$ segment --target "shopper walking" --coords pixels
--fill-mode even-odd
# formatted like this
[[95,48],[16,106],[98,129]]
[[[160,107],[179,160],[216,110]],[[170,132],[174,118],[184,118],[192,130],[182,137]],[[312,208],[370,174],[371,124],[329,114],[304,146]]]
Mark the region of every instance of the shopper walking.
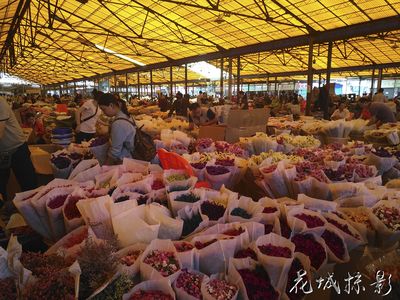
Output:
[[30,153],[25,136],[11,108],[3,97],[0,97],[0,192],[4,200],[7,200],[7,192],[6,190],[11,170],[13,170],[15,176],[20,186],[22,191],[25,191],[33,189],[37,187],[37,180],[34,168],[30,157]]
[[386,98],[383,92],[384,92],[384,89],[383,88],[379,88],[377,93],[373,96],[372,101],[375,102],[382,103],[386,101]]

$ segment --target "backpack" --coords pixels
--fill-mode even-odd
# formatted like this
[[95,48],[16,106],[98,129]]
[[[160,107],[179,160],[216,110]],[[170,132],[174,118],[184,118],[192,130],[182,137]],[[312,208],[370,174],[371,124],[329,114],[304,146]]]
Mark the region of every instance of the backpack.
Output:
[[136,123],[132,120],[127,119],[123,118],[116,118],[113,122],[120,120],[124,120],[130,123],[134,127],[136,128],[136,132],[134,140],[134,150],[131,152],[132,158],[139,160],[147,161],[151,161],[156,155],[156,147],[154,142],[151,136],[143,131],[142,130],[143,124],[141,127],[137,127]]

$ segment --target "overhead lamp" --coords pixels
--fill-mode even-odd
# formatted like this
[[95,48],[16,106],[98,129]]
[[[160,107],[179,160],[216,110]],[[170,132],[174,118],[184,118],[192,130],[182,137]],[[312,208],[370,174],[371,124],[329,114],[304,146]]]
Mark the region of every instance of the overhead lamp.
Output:
[[129,57],[122,54],[116,52],[112,50],[97,44],[94,46],[100,50],[118,57],[125,60],[133,63],[140,66],[145,66],[145,64]]
[[78,2],[82,4],[84,4],[88,3],[88,0],[75,0]]

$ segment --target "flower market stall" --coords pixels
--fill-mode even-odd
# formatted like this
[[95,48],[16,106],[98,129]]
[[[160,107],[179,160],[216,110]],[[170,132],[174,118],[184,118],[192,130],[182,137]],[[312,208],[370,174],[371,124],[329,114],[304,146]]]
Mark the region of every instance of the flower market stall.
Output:
[[[16,236],[11,236],[7,247],[0,250],[2,265],[0,283],[6,299],[49,299],[56,292],[65,298],[94,299],[299,299],[309,296],[306,287],[296,288],[298,278],[318,291],[317,280],[335,272],[347,274],[358,272],[365,282],[374,283],[379,270],[383,270],[383,278],[393,275],[390,294],[395,300],[399,292],[397,243],[400,238],[399,180],[387,181],[387,173],[398,172],[399,156],[395,148],[375,148],[370,144],[355,141],[347,143],[322,146],[319,140],[311,136],[296,136],[285,133],[275,136],[259,134],[235,144],[207,139],[194,140],[186,133],[171,129],[162,129],[156,147],[180,154],[168,157],[168,162],[160,153],[160,165],[125,158],[121,165],[101,166],[101,149],[108,141],[99,139],[80,145],[75,145],[53,154],[51,162],[58,178],[35,190],[17,194],[13,202],[29,226],[47,241],[49,248],[44,254],[23,251]],[[242,195],[235,191],[249,173],[263,196]],[[388,257],[394,264],[385,264],[383,257]],[[168,169],[173,164],[183,166],[179,169]],[[388,289],[386,285],[381,291],[382,296]],[[375,291],[366,289],[367,296]]]

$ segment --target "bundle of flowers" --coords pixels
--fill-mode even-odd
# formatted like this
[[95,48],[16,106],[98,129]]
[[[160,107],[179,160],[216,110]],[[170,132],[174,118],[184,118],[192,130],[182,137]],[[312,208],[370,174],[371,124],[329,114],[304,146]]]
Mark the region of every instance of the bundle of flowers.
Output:
[[226,208],[227,207],[222,204],[217,203],[213,201],[204,201],[201,205],[201,213],[205,215],[212,221],[217,221],[224,217],[226,209]]
[[202,287],[203,295],[204,293],[208,296],[207,299],[222,300],[231,300],[235,299],[238,291],[238,288],[234,285],[223,279],[214,278],[207,281]]
[[179,299],[202,299],[201,289],[201,285],[204,278],[204,275],[198,272],[190,271],[184,268],[174,283],[174,289]]
[[150,291],[138,290],[130,296],[129,300],[155,300],[153,299],[162,300],[173,300],[173,297],[161,291],[156,290]]
[[256,261],[258,260],[256,252],[252,249],[251,248],[248,248],[240,250],[235,253],[234,258],[244,258],[249,257]]
[[257,265],[254,270],[248,269],[242,269],[238,270],[245,287],[248,298],[252,300],[270,299],[275,300],[279,299],[279,293],[275,290],[271,284],[268,273],[261,266]]
[[134,281],[128,276],[124,274],[122,274],[117,278],[110,283],[107,287],[98,294],[93,297],[92,299],[97,300],[118,300],[122,299],[123,295],[133,288],[134,286]]
[[318,270],[326,263],[327,257],[326,251],[325,249],[325,245],[320,243],[316,237],[312,234],[296,234],[290,239],[295,245],[295,251],[300,252],[304,254],[310,258],[311,265],[314,269]]
[[214,141],[210,138],[201,138],[197,140],[196,145],[196,150],[199,152],[212,152],[215,150]]
[[12,277],[8,277],[6,278],[0,279],[0,292],[1,290],[0,296],[0,300],[6,300],[13,299],[17,299],[17,291],[15,279]]
[[159,272],[163,277],[167,277],[173,274],[179,270],[179,264],[176,257],[174,253],[172,252],[157,250],[153,250],[144,258],[143,262],[147,264],[148,264]]
[[336,262],[343,263],[341,262],[346,262],[350,260],[347,250],[347,248],[344,242],[342,237],[338,234],[338,232],[332,229],[324,229],[326,230],[322,233],[321,237],[324,241],[327,247],[328,253],[329,255],[330,253],[330,259]]

